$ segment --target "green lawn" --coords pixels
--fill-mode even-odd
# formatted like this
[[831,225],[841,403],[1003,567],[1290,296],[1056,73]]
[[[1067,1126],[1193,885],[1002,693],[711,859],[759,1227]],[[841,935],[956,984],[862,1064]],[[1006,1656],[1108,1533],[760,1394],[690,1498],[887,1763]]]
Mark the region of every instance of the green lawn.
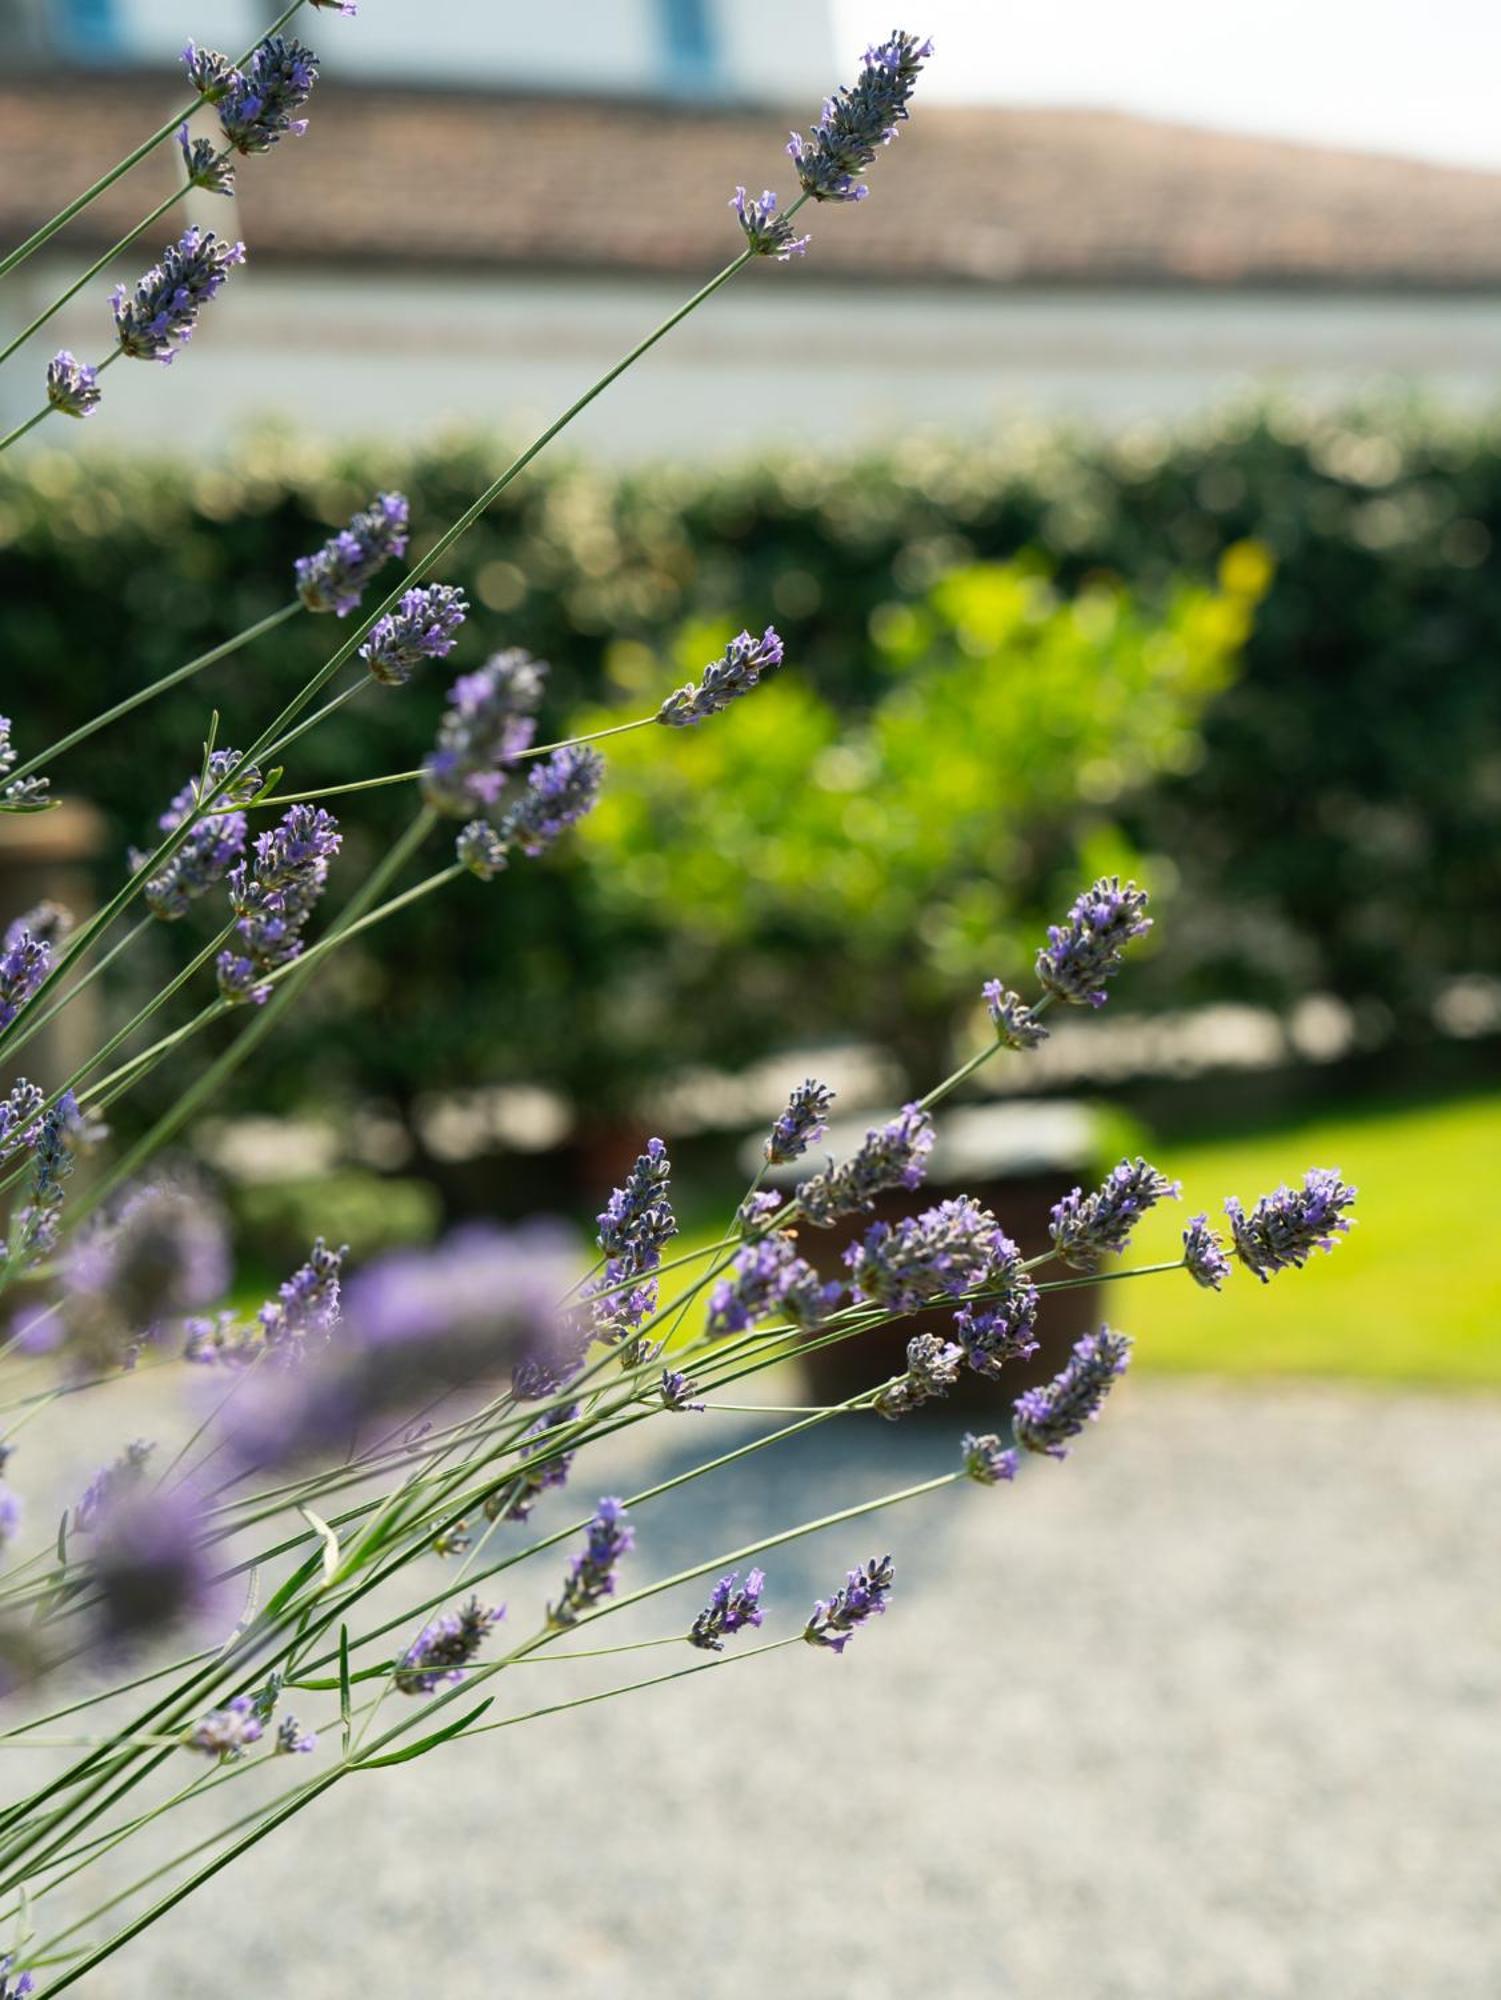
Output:
[[1153,1162],[1183,1182],[1184,1200],[1148,1218],[1135,1239],[1133,1263],[1175,1255],[1184,1217],[1203,1208],[1216,1216],[1226,1194],[1237,1194],[1248,1208],[1259,1193],[1300,1178],[1307,1165],[1336,1166],[1359,1189],[1358,1224],[1328,1257],[1318,1253],[1304,1270],[1280,1273],[1263,1287],[1238,1268],[1220,1296],[1199,1290],[1185,1275],[1114,1284],[1107,1288],[1112,1318],[1138,1338],[1136,1362],[1142,1368],[1251,1375],[1296,1374],[1465,1385],[1501,1383],[1501,1271],[1494,1226],[1497,1167],[1501,1160],[1501,1093],[1441,1105],[1321,1116],[1273,1132],[1152,1148]]

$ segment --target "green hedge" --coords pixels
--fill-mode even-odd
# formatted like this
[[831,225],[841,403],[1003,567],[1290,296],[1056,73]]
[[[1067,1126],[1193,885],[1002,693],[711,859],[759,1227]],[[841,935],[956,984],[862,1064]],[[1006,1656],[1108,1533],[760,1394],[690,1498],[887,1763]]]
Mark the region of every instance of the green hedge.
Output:
[[[1119,788],[1081,779],[1058,838],[1025,841],[996,920],[1033,923],[1081,856],[1143,854],[1172,916],[1132,998],[1288,997],[1325,989],[1417,1022],[1448,975],[1501,969],[1496,913],[1501,823],[1500,573],[1488,556],[1501,524],[1501,435],[1389,410],[1336,419],[1247,413],[1177,436],[1139,434],[1107,446],[1056,436],[961,450],[914,442],[878,459],[787,458],[706,474],[680,467],[626,475],[566,465],[513,487],[442,574],[469,587],[477,611],[453,665],[517,643],[554,663],[549,723],[670,684],[677,649],[696,628],[777,622],[796,681],[858,736],[887,701],[905,619],[931,616],[950,572],[1027,553],[1066,598],[1124,581],[1134,616],[1166,618],[1185,576],[1213,589],[1227,550],[1263,544],[1275,568],[1236,675],[1209,695],[1201,736]],[[921,927],[899,938],[904,977],[858,1011],[828,965],[856,963],[885,980],[891,947],[871,948],[857,903],[839,912],[839,937],[774,910],[733,964],[649,880],[632,896],[574,857],[412,912],[380,952],[346,958],[320,982],[321,1000],[247,1087],[262,1102],[360,1090],[405,1111],[422,1088],[523,1077],[559,1084],[598,1107],[619,1106],[660,1071],[714,1054],[736,1061],[858,1021],[900,1050],[931,1042],[935,1012],[927,986],[904,975],[933,948]],[[75,456],[44,453],[0,466],[0,643],[4,696],[25,748],[264,614],[290,594],[290,563],[381,485],[408,491],[420,532],[434,534],[491,475],[498,447],[332,453],[280,438],[259,438],[228,464],[115,460],[91,434]],[[303,618],[70,758],[57,774],[105,809],[118,847],[140,836],[194,756],[211,701],[225,712],[220,741],[241,742],[331,647],[334,621]],[[308,743],[295,775],[326,784],[419,761],[448,675],[403,692],[374,690]],[[353,865],[409,808],[377,792],[351,812]],[[929,803],[939,838],[947,805],[940,773]]]

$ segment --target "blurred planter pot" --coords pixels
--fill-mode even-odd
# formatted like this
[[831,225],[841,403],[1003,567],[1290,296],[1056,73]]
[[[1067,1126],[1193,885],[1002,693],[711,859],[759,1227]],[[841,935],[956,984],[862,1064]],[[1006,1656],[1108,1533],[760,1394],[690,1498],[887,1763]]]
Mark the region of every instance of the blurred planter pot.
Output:
[[[1095,1177],[1100,1152],[1098,1121],[1088,1106],[1071,1102],[962,1107],[934,1115],[937,1137],[922,1188],[882,1194],[870,1212],[843,1218],[830,1229],[800,1228],[798,1250],[825,1277],[846,1278],[843,1253],[875,1221],[894,1222],[950,1197],[968,1193],[988,1207],[1026,1256],[1046,1248],[1051,1207],[1071,1190]],[[965,1370],[950,1396],[931,1403],[916,1415],[984,1415],[994,1420],[1023,1388],[1056,1375],[1077,1336],[1098,1326],[1102,1312],[1101,1287],[1084,1284],[1043,1296],[1038,1322],[1039,1350],[1028,1362],[1013,1364],[999,1383]],[[906,1342],[921,1331],[950,1335],[954,1307],[936,1307],[871,1332],[809,1353],[803,1362],[813,1401],[841,1401],[906,1369]],[[789,1188],[820,1163],[818,1155],[844,1156],[892,1112],[875,1113],[835,1125],[811,1158],[768,1177],[772,1184]]]

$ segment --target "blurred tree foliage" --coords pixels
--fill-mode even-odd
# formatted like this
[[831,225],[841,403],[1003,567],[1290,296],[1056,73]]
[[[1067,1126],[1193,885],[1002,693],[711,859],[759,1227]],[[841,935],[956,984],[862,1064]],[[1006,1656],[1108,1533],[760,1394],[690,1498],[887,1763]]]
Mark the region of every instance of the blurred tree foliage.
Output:
[[[928,1049],[971,1004],[976,972],[1018,970],[1035,919],[1070,891],[1075,871],[1144,857],[1172,917],[1132,999],[1339,993],[1420,1021],[1439,982],[1458,971],[1500,971],[1501,705],[1493,656],[1501,620],[1501,574],[1487,558],[1501,525],[1501,433],[1385,410],[1341,418],[1246,412],[1178,436],[1140,432],[1105,445],[1040,435],[963,448],[914,441],[879,459],[811,455],[720,471],[607,472],[566,465],[517,483],[441,573],[468,586],[476,610],[451,667],[518,643],[554,662],[547,727],[649,705],[730,626],[777,623],[788,643],[781,681],[695,733],[644,732],[614,745],[612,794],[578,853],[415,908],[372,948],[334,961],[307,1013],[241,1089],[264,1104],[361,1090],[406,1113],[423,1089],[526,1077],[608,1108],[684,1060],[740,1060],[816,1032],[867,1031],[905,1054]],[[381,485],[410,493],[420,549],[490,475],[501,453],[490,444],[338,453],[268,435],[222,464],[112,459],[91,436],[76,457],[44,452],[0,465],[0,686],[23,752],[286,600],[292,563]],[[334,620],[302,618],[60,763],[56,777],[105,809],[118,849],[141,836],[195,759],[209,706],[222,708],[221,742],[243,741],[336,643]],[[373,689],[296,752],[297,782],[326,785],[419,761],[441,706],[447,670],[402,691]],[[344,880],[402,825],[410,799],[380,791],[351,802]],[[1270,569],[1237,673],[1229,661]]]

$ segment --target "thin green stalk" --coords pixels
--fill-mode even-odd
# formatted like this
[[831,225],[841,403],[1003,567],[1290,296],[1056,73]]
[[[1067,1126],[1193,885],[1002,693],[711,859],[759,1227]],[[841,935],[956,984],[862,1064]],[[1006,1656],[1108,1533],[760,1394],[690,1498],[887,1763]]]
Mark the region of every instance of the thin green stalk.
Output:
[[[160,145],[174,136],[180,126],[208,101],[200,94],[83,193],[72,201],[0,261],[0,278],[17,267],[124,175]],[[303,4],[305,0],[292,0],[286,9],[239,58],[235,66],[242,69],[264,40],[287,23]]]

